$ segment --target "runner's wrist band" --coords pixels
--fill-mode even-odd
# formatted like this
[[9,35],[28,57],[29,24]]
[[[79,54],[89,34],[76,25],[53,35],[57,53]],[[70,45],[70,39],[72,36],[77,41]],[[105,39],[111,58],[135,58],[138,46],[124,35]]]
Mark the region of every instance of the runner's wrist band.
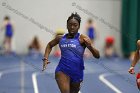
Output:
[[47,60],[48,62],[48,58],[44,58],[41,60],[46,61]]

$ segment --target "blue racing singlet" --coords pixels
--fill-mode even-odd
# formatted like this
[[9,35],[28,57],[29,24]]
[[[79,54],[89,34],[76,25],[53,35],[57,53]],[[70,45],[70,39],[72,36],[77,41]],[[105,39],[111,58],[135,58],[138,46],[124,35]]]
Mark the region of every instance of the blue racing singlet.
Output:
[[93,27],[89,27],[88,30],[87,35],[88,35],[90,39],[94,39],[95,37],[95,32]]
[[6,26],[6,30],[5,35],[8,37],[12,37],[13,35],[13,29],[11,24],[9,22]]
[[83,56],[85,48],[82,46],[81,45],[79,39],[80,34],[78,32],[73,39],[67,39],[67,34],[64,35],[61,39],[59,43],[59,45],[61,52],[61,58],[59,63],[56,69],[56,72],[61,71],[67,74],[72,80],[70,81],[77,82],[83,79],[83,75],[84,65]]

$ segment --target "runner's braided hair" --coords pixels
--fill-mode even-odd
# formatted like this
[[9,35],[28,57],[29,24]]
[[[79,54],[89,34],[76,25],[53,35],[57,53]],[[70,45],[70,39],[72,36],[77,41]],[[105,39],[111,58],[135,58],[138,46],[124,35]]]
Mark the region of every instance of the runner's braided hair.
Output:
[[73,18],[77,20],[80,26],[81,20],[81,16],[80,18],[79,14],[77,14],[77,11],[76,13],[72,13],[71,16],[70,15],[67,21],[67,24],[69,20],[73,19]]

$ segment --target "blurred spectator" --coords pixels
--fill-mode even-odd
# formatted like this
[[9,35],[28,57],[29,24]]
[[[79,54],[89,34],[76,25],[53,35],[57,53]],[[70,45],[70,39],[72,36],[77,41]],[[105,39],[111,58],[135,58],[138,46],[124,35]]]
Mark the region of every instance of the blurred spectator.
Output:
[[11,21],[9,16],[5,16],[4,19],[3,23],[2,24],[1,30],[5,30],[5,35],[3,45],[4,45],[4,49],[6,54],[9,53],[13,52],[12,51],[12,40],[14,32],[14,26],[12,22]]
[[[56,57],[60,57],[61,55],[60,49],[59,48],[57,44],[54,49],[54,56]],[[55,37],[59,35],[63,35],[64,33],[64,29],[60,28],[56,30],[56,34]]]
[[104,51],[105,57],[109,58],[112,57],[117,57],[118,56],[115,50],[114,44],[115,42],[114,37],[110,36],[108,36],[107,38],[106,36],[105,42]]
[[[94,43],[95,38],[97,38],[97,31],[95,23],[92,19],[88,19],[85,26],[85,30],[86,34],[90,39],[92,43],[93,45]],[[88,59],[88,57],[92,57],[92,55],[90,51],[86,49],[84,54],[86,58],[87,57]]]
[[41,54],[41,46],[39,40],[37,36],[36,35],[33,39],[33,40],[29,46],[28,48],[29,50],[29,55],[33,55],[36,56],[40,54]]
[[87,36],[91,39],[92,43],[94,43],[94,41],[97,35],[96,31],[96,27],[95,23],[92,19],[88,19],[86,25],[85,29],[86,31]]

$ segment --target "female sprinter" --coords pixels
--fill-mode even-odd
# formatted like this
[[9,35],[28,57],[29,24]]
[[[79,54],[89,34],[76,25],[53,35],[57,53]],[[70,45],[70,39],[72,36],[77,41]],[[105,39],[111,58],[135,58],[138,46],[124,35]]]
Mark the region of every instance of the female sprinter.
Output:
[[80,27],[81,17],[76,13],[72,13],[70,17],[69,17],[67,21],[67,25],[68,33],[63,36],[57,36],[56,38],[49,42],[46,48],[43,61],[44,61],[43,68],[44,71],[46,67],[50,62],[48,60],[49,55],[52,49],[55,45],[59,44],[59,45],[61,52],[61,58],[57,67],[55,71],[55,78],[59,88],[61,92],[62,93],[78,93],[80,89],[80,85],[83,80],[83,72],[84,68],[83,57],[84,51],[86,47],[89,49],[95,58],[100,58],[99,51],[95,49],[92,45],[91,41],[90,41],[89,37],[86,36],[82,34],[79,34],[78,31]]

